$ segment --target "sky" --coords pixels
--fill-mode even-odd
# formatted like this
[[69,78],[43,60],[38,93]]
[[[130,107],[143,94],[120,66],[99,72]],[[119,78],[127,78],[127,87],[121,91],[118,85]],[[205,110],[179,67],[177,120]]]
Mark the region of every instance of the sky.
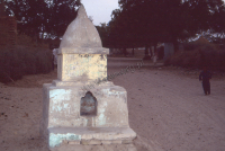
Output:
[[119,8],[118,4],[118,0],[81,0],[87,12],[88,16],[91,16],[93,20],[94,25],[100,25],[100,23],[107,23],[109,22],[111,18],[111,14],[113,10]]
[[87,15],[92,17],[94,25],[100,25],[100,23],[108,23],[111,19],[111,14],[114,9],[118,9],[119,8],[118,4],[118,0],[81,0],[87,12]]

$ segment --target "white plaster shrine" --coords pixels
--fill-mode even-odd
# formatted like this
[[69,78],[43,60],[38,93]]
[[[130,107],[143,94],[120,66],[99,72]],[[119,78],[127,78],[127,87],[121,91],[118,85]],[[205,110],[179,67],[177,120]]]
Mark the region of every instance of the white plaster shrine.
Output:
[[[101,144],[124,143],[131,143],[136,136],[136,133],[129,127],[127,101],[127,93],[125,89],[107,81],[107,54],[109,53],[108,49],[103,48],[101,42],[98,32],[87,16],[86,11],[82,5],[79,9],[77,18],[69,25],[63,37],[58,54],[58,79],[51,84],[44,84],[44,95],[43,124],[42,131],[45,137],[48,141],[49,147],[51,150],[62,144]],[[96,83],[96,80],[104,80],[100,84]],[[90,89],[89,85],[93,86]]]

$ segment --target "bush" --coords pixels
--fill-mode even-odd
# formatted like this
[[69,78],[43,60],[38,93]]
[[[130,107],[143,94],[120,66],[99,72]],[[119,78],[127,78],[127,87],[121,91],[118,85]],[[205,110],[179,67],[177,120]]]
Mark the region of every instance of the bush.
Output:
[[205,66],[211,70],[218,71],[225,71],[225,51],[223,50],[217,50],[212,47],[202,46],[202,47],[191,51],[187,51],[179,52],[174,55],[167,60],[165,61],[165,65],[171,65],[178,66],[186,68],[197,69],[201,69]]
[[6,47],[0,49],[0,82],[6,83],[20,79],[25,75],[32,74],[47,73],[51,71],[52,69],[52,53],[45,48],[39,48],[23,46],[14,46],[16,47],[12,47],[8,48]]

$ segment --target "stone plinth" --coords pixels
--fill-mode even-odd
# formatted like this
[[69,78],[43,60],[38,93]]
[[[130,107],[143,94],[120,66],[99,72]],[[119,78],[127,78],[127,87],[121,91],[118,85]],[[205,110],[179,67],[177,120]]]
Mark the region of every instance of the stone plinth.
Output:
[[50,147],[52,148],[60,146],[58,145],[69,144],[75,144],[80,145],[78,144],[88,145],[92,145],[111,144],[125,144],[132,143],[132,141],[136,136],[132,129],[124,127],[123,129],[122,127],[116,128],[105,127],[99,128],[95,128],[79,127],[77,128],[53,128],[49,130],[49,137]]
[[[54,80],[52,84],[44,84],[44,93],[43,134],[48,141],[49,147],[52,150],[64,144],[70,145],[75,144],[81,145],[88,144],[111,144],[132,143],[132,140],[136,137],[136,133],[129,127],[127,101],[127,93],[125,89],[107,81],[107,54],[109,53],[108,49],[102,48],[101,40],[96,29],[88,18],[83,6],[81,6],[78,12],[77,18],[69,26],[62,40],[58,54],[58,79]],[[104,82],[99,83],[98,81],[103,81],[104,78]]]
[[59,86],[55,86],[52,84],[45,84],[44,87],[45,96],[47,96],[45,99],[45,103],[49,104],[49,108],[46,109],[49,111],[44,114],[46,119],[47,123],[46,122],[48,128],[57,127],[63,127],[61,126],[70,127],[88,126],[95,127],[125,127],[129,125],[128,121],[127,98],[126,90],[123,88],[112,84],[107,82],[91,90],[90,91],[97,100],[98,104],[97,106],[98,110],[96,116],[80,116],[80,110],[81,98],[86,96],[87,90],[82,90],[83,85],[79,85],[71,87]]
[[[127,103],[127,93],[125,89],[121,87],[117,86],[110,82],[103,83],[93,89],[89,91],[87,90],[81,89],[85,84],[77,82],[76,86],[58,86],[53,84],[45,84],[44,87],[44,104],[45,102],[44,111],[44,127],[45,133],[49,140],[49,144],[52,149],[64,142],[72,143],[85,144],[90,144],[123,143],[131,142],[136,136],[135,132],[129,128],[128,114]],[[93,116],[80,116],[81,104],[81,99],[85,96],[87,92],[91,92],[97,101],[97,115]],[[59,83],[55,81],[55,84]]]

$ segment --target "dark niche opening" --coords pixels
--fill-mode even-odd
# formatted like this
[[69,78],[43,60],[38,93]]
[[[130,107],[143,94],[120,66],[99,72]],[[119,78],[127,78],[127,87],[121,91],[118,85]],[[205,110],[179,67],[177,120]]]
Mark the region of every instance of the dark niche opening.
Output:
[[97,101],[95,97],[94,97],[90,91],[88,91],[85,96],[86,97],[82,97],[81,99],[80,110],[80,115],[83,116],[96,116],[97,114]]

